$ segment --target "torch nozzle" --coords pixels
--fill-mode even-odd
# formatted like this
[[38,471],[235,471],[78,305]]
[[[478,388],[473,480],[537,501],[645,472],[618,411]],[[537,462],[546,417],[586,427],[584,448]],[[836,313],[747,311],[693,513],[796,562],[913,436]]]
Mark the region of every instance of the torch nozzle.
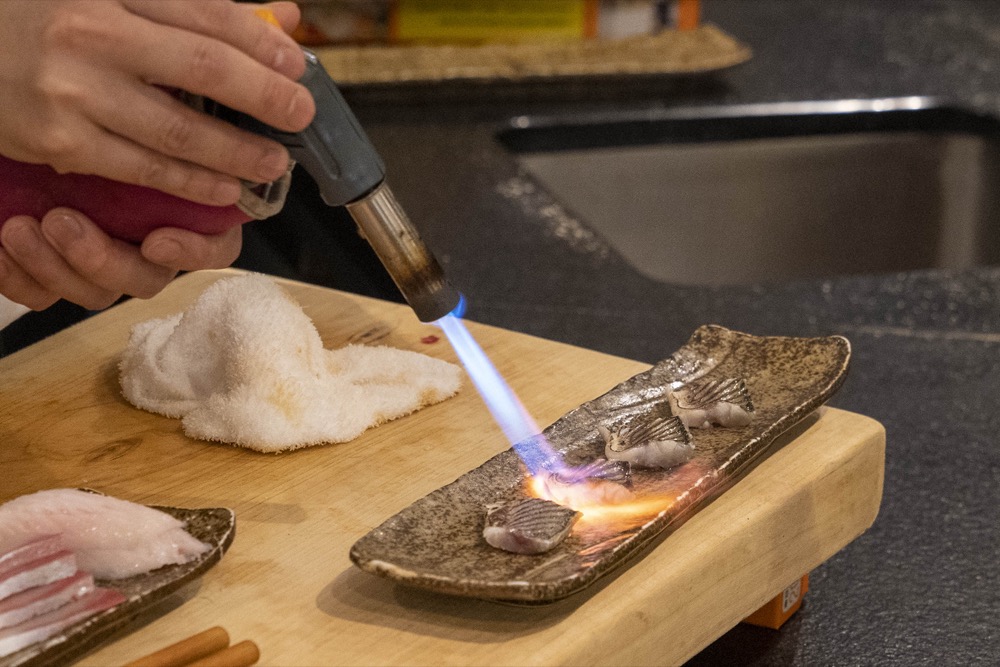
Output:
[[386,184],[382,182],[371,193],[346,205],[350,214],[416,315],[422,322],[433,322],[452,312],[460,303],[460,295],[447,281],[440,266],[417,232],[404,211]]
[[249,116],[214,104],[211,112],[242,128],[279,141],[288,148],[290,155],[316,182],[325,203],[331,206],[345,205],[407,301],[421,321],[432,322],[448,314],[459,304],[460,295],[446,282],[441,268],[386,185],[384,164],[339,90],[314,53],[304,50],[307,69],[299,81],[312,93],[316,106],[316,115],[312,123],[299,133],[286,133],[266,125]]

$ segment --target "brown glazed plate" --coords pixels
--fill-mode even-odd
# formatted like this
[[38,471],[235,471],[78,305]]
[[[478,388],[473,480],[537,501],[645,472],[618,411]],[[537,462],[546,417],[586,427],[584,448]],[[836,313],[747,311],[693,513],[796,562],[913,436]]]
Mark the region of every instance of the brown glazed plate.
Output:
[[750,425],[738,428],[693,429],[695,458],[673,470],[632,470],[632,480],[639,512],[592,519],[585,515],[561,544],[541,555],[514,554],[491,547],[482,536],[486,505],[528,497],[524,469],[512,448],[409,506],[354,543],[349,557],[362,570],[411,586],[448,594],[517,603],[547,603],[575,594],[622,566],[645,547],[668,534],[735,483],[774,450],[775,438],[811,413],[833,395],[846,377],[850,354],[850,342],[839,336],[810,338],[758,337],[711,325],[700,327],[683,347],[668,358],[564,415],[543,432],[550,444],[572,466],[604,458],[604,441],[597,429],[597,423],[665,408],[668,389],[696,380],[744,377],[755,408]]
[[186,584],[198,578],[217,563],[231,544],[235,536],[235,515],[232,510],[223,508],[189,509],[152,506],[185,522],[187,531],[196,538],[210,545],[210,549],[192,561],[182,564],[165,566],[144,574],[117,580],[96,580],[99,586],[117,590],[125,596],[126,601],[112,608],[81,621],[46,639],[0,659],[0,667],[13,667],[67,664],[83,656],[131,626],[141,622],[147,612]]

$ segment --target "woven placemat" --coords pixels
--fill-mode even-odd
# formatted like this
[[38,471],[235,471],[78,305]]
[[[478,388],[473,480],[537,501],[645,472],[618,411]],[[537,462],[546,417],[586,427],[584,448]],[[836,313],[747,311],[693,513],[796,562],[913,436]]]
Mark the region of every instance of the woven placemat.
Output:
[[704,25],[691,31],[665,30],[658,34],[611,41],[594,40],[560,43],[495,44],[478,46],[329,47],[316,50],[319,58],[334,79],[342,84],[433,82],[455,80],[518,80],[599,75],[670,74],[709,72],[740,64],[752,57],[750,48],[712,25]]

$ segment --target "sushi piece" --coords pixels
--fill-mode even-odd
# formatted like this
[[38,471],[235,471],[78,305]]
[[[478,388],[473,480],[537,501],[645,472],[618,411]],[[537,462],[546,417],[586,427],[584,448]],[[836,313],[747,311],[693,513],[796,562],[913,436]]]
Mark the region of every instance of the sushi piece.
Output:
[[609,428],[599,424],[598,429],[606,441],[605,454],[609,460],[627,461],[630,465],[643,468],[654,468],[667,469],[675,467],[690,460],[694,453],[691,434],[679,417],[659,417],[651,419],[636,418],[621,426]]
[[74,624],[126,601],[125,596],[115,590],[98,587],[79,598],[61,606],[57,609],[40,615],[12,627],[0,630],[0,657],[8,655],[52,636]]
[[42,557],[36,560],[17,565],[0,573],[0,601],[33,587],[47,584],[71,576],[77,572],[77,561],[75,556],[71,551],[62,550]]
[[34,617],[55,610],[95,589],[95,585],[92,575],[82,572],[77,572],[72,575],[47,584],[28,589],[0,601],[0,629],[14,626]]
[[520,554],[539,554],[550,550],[563,541],[581,515],[577,511],[550,501],[538,498],[530,498],[519,501],[488,505],[485,526],[483,533],[485,539],[492,547]]
[[634,494],[631,490],[631,473],[630,464],[626,461],[612,461],[601,459],[582,466],[564,469],[547,475],[539,475],[540,493],[555,502],[573,507],[597,504],[613,504],[625,502],[634,499]]
[[582,466],[567,468],[553,473],[551,477],[559,483],[566,484],[591,483],[611,483],[624,487],[631,486],[631,472],[629,463],[618,461],[611,461],[599,459]]
[[59,535],[66,548],[75,553],[78,567],[100,579],[119,579],[147,572],[169,564],[186,563],[211,548],[189,534],[181,521],[159,510],[104,495],[72,489],[53,489],[19,497],[0,506],[0,553],[5,553],[43,535]]
[[715,425],[726,427],[741,427],[749,424],[754,407],[744,380],[737,378],[730,378],[700,382],[686,385],[668,392],[668,399],[673,412],[688,428],[709,428]]

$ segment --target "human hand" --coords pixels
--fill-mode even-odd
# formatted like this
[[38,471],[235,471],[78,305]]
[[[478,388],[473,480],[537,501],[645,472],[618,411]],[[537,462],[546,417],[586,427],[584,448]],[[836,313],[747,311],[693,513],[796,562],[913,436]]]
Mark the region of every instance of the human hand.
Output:
[[296,82],[306,67],[300,48],[281,30],[254,15],[254,8],[270,8],[286,31],[298,23],[299,13],[293,2],[276,2],[265,5],[241,5],[223,0],[1,0],[0,7],[0,99],[4,99],[4,114],[0,121],[0,154],[22,162],[49,164],[61,173],[93,174],[124,182],[153,188],[199,203],[226,207],[238,201],[241,179],[265,183],[282,176],[288,165],[288,152],[279,143],[245,132],[186,106],[162,88],[173,88],[208,97],[284,131],[299,131],[308,125],[316,110],[308,90]]
[[124,294],[144,298],[152,297],[165,287],[178,271],[225,267],[231,264],[239,254],[242,242],[242,228],[236,227],[215,236],[208,236],[177,228],[161,228],[150,233],[139,247],[110,237],[83,215],[69,209],[53,209],[41,221],[25,216],[16,216],[6,221],[0,232],[0,295],[35,310],[43,310],[62,298],[89,309],[103,309],[113,304]]

